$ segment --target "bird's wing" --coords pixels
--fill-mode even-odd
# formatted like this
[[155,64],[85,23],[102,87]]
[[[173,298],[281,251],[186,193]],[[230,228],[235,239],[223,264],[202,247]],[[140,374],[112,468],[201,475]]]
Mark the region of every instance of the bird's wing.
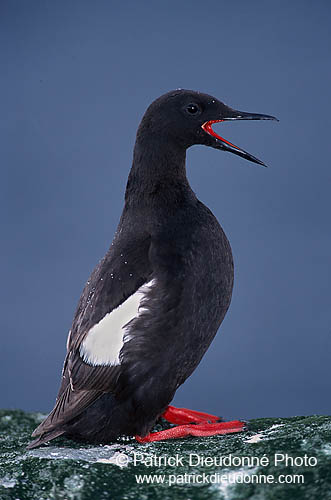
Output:
[[126,325],[138,314],[139,302],[144,291],[144,286],[151,280],[152,270],[149,259],[150,235],[145,235],[138,240],[125,240],[125,246],[119,242],[114,245],[95,269],[85,287],[80,299],[71,330],[68,335],[67,350],[62,376],[62,381],[54,409],[45,420],[34,432],[34,436],[47,432],[77,416],[105,392],[111,392],[116,394],[116,385],[121,372],[121,365],[119,355],[123,345]]

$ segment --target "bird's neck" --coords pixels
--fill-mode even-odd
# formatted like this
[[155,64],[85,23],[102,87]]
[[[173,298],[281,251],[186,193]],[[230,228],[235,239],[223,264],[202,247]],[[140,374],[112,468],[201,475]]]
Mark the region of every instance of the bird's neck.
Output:
[[127,205],[158,204],[165,203],[172,204],[176,201],[180,203],[185,197],[194,195],[186,178],[186,149],[176,144],[172,144],[160,138],[158,140],[151,141],[137,140],[135,145],[132,165],[127,184],[125,198]]

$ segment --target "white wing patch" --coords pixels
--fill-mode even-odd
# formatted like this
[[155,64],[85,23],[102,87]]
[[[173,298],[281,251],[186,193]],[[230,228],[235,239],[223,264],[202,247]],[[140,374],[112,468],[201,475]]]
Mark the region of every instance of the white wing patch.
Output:
[[[124,343],[124,336],[127,332],[126,327],[131,320],[139,315],[139,311],[144,311],[140,306],[141,302],[149,288],[155,283],[154,279],[142,286],[124,302],[115,309],[104,316],[100,322],[95,325],[90,329],[80,347],[80,354],[84,361],[93,365],[115,366],[120,364],[119,355]],[[129,336],[126,340],[128,342]]]

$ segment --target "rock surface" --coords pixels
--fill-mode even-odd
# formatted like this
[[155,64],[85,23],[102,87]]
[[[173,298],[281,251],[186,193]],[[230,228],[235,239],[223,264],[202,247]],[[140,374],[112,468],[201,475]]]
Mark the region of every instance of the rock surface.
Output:
[[25,449],[32,431],[43,418],[41,414],[18,411],[0,410],[1,449],[0,470],[0,500],[52,500],[161,499],[262,500],[331,499],[331,417],[321,416],[258,419],[250,421],[246,433],[206,438],[191,438],[141,445],[131,439],[123,440],[107,446],[85,446],[60,438],[45,447],[29,451]]

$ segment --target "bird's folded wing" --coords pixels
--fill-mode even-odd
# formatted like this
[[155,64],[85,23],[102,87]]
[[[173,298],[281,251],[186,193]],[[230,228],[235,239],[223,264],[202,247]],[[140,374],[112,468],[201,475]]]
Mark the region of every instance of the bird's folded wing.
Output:
[[[150,237],[145,237],[139,242],[133,243],[119,253],[114,252],[107,254],[94,271],[84,290],[80,299],[71,330],[68,337],[67,352],[63,368],[62,381],[55,406],[44,422],[34,431],[33,437],[48,432],[58,426],[64,424],[77,416],[101,396],[105,392],[116,394],[117,383],[121,372],[121,366],[119,361],[120,343],[117,344],[117,357],[112,353],[108,353],[104,339],[110,339],[110,348],[114,350],[112,343],[112,338],[119,335],[119,327],[123,326],[124,319],[115,322],[110,321],[112,312],[120,309],[125,312],[125,304],[129,299],[134,302],[132,298],[150,278],[152,271],[148,256]],[[103,335],[99,347],[98,342],[84,343],[91,332],[93,336]],[[132,303],[127,310],[132,311]],[[128,317],[126,322],[133,318]],[[124,332],[120,332],[123,338]]]
[[121,366],[92,366],[84,362],[77,351],[69,362],[70,383],[72,390],[77,391],[77,390],[94,391],[111,392],[115,393],[117,382],[121,372]]

